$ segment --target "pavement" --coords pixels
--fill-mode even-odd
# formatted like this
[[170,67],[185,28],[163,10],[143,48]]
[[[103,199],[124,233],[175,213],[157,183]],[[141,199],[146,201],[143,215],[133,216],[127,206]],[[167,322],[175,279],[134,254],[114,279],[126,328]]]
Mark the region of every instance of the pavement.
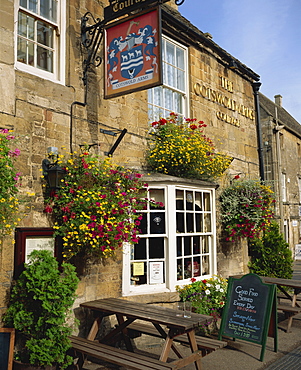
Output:
[[[301,370],[301,314],[294,316],[291,332],[288,333],[278,327],[278,351],[274,353],[274,339],[268,336],[266,346],[264,357],[264,361],[260,361],[261,347],[260,345],[255,344],[241,340],[225,339],[228,344],[225,348],[220,349],[202,358],[202,370],[276,370]],[[159,354],[162,347],[162,340],[141,335],[143,337],[135,339],[135,343],[139,351],[146,352],[150,355],[155,355]],[[125,368],[101,362],[98,363],[90,360],[85,362],[84,370],[98,370],[125,369]],[[293,279],[301,280],[301,261],[295,261]],[[280,325],[285,323],[284,315],[279,314],[278,321]],[[190,350],[188,347],[177,344],[183,353]],[[182,368],[185,370],[191,370],[195,369],[194,363]],[[211,338],[217,338],[217,333],[214,333]]]

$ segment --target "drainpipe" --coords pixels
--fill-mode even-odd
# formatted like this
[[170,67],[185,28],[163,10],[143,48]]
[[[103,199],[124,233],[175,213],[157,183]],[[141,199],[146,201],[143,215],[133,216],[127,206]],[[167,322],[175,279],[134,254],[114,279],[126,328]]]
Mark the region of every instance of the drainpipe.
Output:
[[259,91],[261,84],[260,82],[253,82],[252,85],[255,103],[256,120],[257,138],[258,151],[259,163],[259,169],[261,182],[265,180],[264,165],[263,151],[262,138],[261,125],[260,118],[259,97]]
[[277,106],[275,106],[275,115],[276,125],[274,129],[275,136],[276,140],[276,155],[277,159],[276,163],[278,182],[278,198],[279,208],[280,226],[280,230],[283,235],[284,235],[284,221],[283,202],[283,198],[282,177],[282,169],[281,171],[282,166],[280,142],[280,132],[284,127],[283,125],[279,125],[278,116]]

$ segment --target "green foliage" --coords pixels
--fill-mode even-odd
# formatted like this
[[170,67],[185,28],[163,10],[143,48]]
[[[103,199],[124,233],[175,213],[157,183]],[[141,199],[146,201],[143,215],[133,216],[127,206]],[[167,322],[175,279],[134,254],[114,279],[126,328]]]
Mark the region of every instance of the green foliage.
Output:
[[15,161],[20,153],[19,149],[12,150],[12,146],[15,138],[9,130],[5,129],[0,129],[0,236],[10,234],[20,220],[18,217],[19,201],[17,194],[18,194],[18,182],[20,174],[17,171],[15,167]]
[[162,118],[157,122],[152,122],[153,131],[148,152],[147,151],[146,160],[149,167],[153,171],[179,177],[186,178],[203,179],[201,180],[215,179],[221,176],[231,163],[231,158],[217,152],[211,139],[204,134],[203,129],[206,126],[203,121],[196,122],[196,119],[187,118],[184,120],[176,115],[175,113],[171,113],[169,119]]
[[78,279],[75,272],[75,267],[68,263],[62,263],[62,273],[59,269],[58,263],[48,250],[34,250],[30,255],[29,262],[17,280],[12,290],[9,305],[6,313],[4,316],[4,321],[7,326],[15,328],[19,337],[24,344],[18,353],[18,359],[22,362],[38,366],[58,364],[60,369],[65,369],[71,362],[71,357],[66,355],[66,351],[70,348],[70,342],[68,338],[73,329],[67,323],[71,313],[71,308],[74,302]]
[[278,222],[273,221],[268,229],[264,231],[262,237],[249,241],[249,254],[251,258],[249,265],[250,271],[259,275],[264,276],[292,279],[293,268],[292,267],[293,263],[292,254],[287,243],[280,232]]
[[181,287],[177,285],[176,289],[179,293],[181,300],[186,301],[192,301],[192,306],[197,313],[201,314],[210,315],[214,318],[220,317],[221,311],[225,304],[225,299],[227,292],[227,280],[219,276],[214,276],[208,279],[202,280],[195,280],[193,277],[190,284],[187,284]]
[[275,202],[273,193],[269,186],[262,183],[258,180],[235,180],[231,185],[225,188],[221,194],[220,199],[221,210],[220,214],[224,229],[227,235],[226,241],[232,241],[241,238],[247,238],[251,239],[257,237],[269,224],[273,216],[272,205]]

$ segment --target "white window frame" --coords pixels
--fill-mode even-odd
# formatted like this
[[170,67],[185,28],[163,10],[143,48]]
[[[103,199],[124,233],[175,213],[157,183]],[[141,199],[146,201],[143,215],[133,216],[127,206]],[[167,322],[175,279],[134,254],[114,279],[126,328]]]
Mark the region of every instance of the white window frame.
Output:
[[198,187],[172,184],[165,185],[163,184],[149,184],[149,188],[161,189],[165,189],[165,226],[166,224],[165,234],[160,235],[166,237],[165,264],[165,284],[154,284],[132,285],[130,284],[131,274],[131,245],[128,243],[124,244],[123,255],[122,295],[126,296],[170,292],[176,292],[176,285],[186,284],[190,282],[190,278],[179,280],[177,280],[177,238],[180,234],[176,231],[176,190],[183,190],[207,192],[211,194],[212,230],[207,233],[201,233],[204,235],[210,235],[212,241],[210,247],[211,249],[209,253],[210,267],[209,274],[203,275],[195,278],[198,280],[208,278],[215,274],[217,270],[216,249],[216,219],[215,196],[215,188]]
[[[188,48],[185,46],[164,35],[161,37],[166,41],[178,47],[183,50],[184,54],[184,71],[185,75],[184,80],[184,90],[180,90],[168,85],[166,79],[164,70],[165,70],[167,63],[166,61],[162,60],[163,76],[163,85],[148,90],[148,99],[149,121],[152,122],[167,116],[172,112],[179,114],[181,116],[186,117],[189,110],[189,98],[188,100],[189,92],[189,81],[188,72],[189,74],[188,65]],[[181,112],[171,109],[166,106],[164,101],[156,104],[154,96],[156,91],[159,89],[164,89],[182,94],[183,98],[183,111]],[[158,110],[158,114],[152,114],[154,109]],[[161,55],[164,55],[163,51]],[[164,93],[162,90],[162,96]],[[152,108],[150,111],[150,106]]]
[[[19,3],[19,0],[15,0],[15,36],[14,41],[15,49],[14,47],[15,59],[15,69],[21,71],[58,83],[65,84],[65,62],[66,42],[65,38],[66,32],[66,0],[58,0],[57,11],[57,24],[46,19],[42,17],[37,16],[37,14],[21,7]],[[17,61],[17,54],[18,32],[18,15],[20,9],[25,13],[33,16],[37,19],[40,19],[47,22],[55,28],[53,46],[54,50],[53,67],[53,72],[49,72],[33,66]]]

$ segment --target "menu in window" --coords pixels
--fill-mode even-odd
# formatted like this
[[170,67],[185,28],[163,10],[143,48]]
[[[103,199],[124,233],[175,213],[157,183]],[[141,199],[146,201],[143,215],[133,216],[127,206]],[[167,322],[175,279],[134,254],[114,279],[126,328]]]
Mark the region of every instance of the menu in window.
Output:
[[159,262],[151,262],[149,263],[150,279],[150,284],[161,284],[164,282],[163,277],[163,262],[161,261]]
[[144,275],[144,262],[134,262],[133,265],[133,276],[139,276]]

